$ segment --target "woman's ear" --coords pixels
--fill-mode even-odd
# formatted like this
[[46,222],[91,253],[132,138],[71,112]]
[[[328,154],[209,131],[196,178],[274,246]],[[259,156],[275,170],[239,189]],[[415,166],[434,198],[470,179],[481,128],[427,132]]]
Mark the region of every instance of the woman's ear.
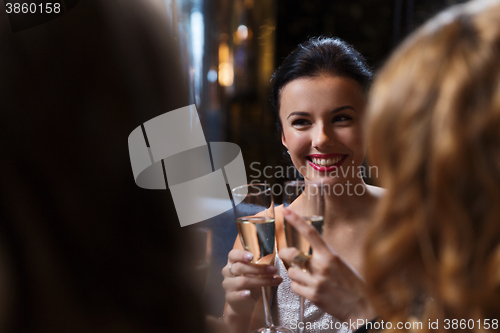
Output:
[[282,133],[281,137],[283,146],[285,146],[288,150],[288,147],[286,143],[286,139],[284,135],[284,133]]

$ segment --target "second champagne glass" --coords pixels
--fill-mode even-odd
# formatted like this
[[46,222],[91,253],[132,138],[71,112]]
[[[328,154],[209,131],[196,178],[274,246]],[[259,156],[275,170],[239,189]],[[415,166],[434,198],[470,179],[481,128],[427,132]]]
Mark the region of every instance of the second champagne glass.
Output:
[[[252,184],[241,186],[233,189],[232,193],[235,206],[236,221],[241,242],[244,248],[254,255],[252,263],[269,265],[274,263],[275,249],[275,225],[274,204],[270,186],[266,184]],[[273,333],[293,333],[289,329],[279,326],[274,326],[271,315],[268,296],[268,291],[266,287],[262,287],[262,297],[264,306],[266,326],[254,332]]]
[[[323,230],[324,214],[324,189],[323,184],[301,181],[288,181],[284,183],[283,206],[292,208],[298,214],[306,220],[306,222],[314,226],[321,236]],[[297,266],[305,271],[308,258],[312,255],[312,248],[308,240],[304,237],[290,224],[284,219],[284,230],[287,247],[295,247],[301,252],[294,260],[293,265]],[[305,299],[301,295],[300,299],[299,322],[304,323],[304,305]],[[299,327],[299,332],[303,332],[303,324],[301,330]]]

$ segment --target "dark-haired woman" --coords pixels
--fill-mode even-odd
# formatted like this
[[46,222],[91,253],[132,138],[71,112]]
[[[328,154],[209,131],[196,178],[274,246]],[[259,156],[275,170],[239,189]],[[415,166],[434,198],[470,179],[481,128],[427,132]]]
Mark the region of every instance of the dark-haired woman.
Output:
[[[227,266],[222,271],[224,278],[223,285],[226,292],[226,315],[224,319],[234,332],[247,332],[251,329],[263,326],[262,318],[257,318],[263,311],[257,307],[261,286],[279,286],[275,304],[275,323],[294,329],[307,323],[306,331],[348,331],[336,323],[363,318],[372,318],[376,315],[365,297],[363,274],[363,244],[373,210],[381,195],[381,189],[365,184],[362,177],[366,173],[362,165],[365,154],[365,145],[362,133],[362,125],[366,101],[365,94],[372,78],[372,74],[363,57],[347,43],[335,38],[314,38],[301,45],[288,56],[273,75],[273,100],[278,119],[278,125],[283,144],[289,152],[293,164],[307,181],[322,181],[327,189],[325,222],[323,237],[328,246],[322,251],[315,251],[308,263],[308,273],[292,266],[287,270],[282,260],[289,262],[298,253],[296,249],[285,249],[286,245],[283,231],[283,210],[281,206],[276,208],[277,243],[280,254],[274,266],[251,265],[251,253],[244,251],[238,238],[233,249],[229,254]],[[306,297],[304,324],[297,322],[299,310],[299,295]],[[328,302],[333,296],[337,301]]]

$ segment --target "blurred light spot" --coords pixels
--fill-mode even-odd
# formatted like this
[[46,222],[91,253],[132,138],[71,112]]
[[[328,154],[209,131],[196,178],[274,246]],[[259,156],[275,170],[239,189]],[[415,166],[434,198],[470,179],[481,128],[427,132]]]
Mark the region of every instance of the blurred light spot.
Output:
[[216,82],[218,77],[217,71],[213,68],[211,68],[208,72],[207,76],[207,80],[212,83]]
[[219,44],[219,63],[227,63],[229,60],[229,48],[228,44],[224,41]]
[[219,66],[219,84],[222,86],[230,86],[233,84],[234,76],[234,70],[232,64],[225,62],[227,63],[220,63]]
[[240,40],[246,40],[248,37],[248,28],[244,25],[240,25],[237,30],[237,35]]
[[198,11],[194,11],[191,15],[191,19],[192,41],[193,55],[196,61],[201,61],[203,56],[204,38],[204,27],[203,14]]
[[199,97],[201,93],[202,87],[203,60],[204,40],[204,23],[203,14],[199,11],[193,11],[191,14],[191,34],[192,52],[193,70],[192,79],[194,84],[195,104],[199,106]]

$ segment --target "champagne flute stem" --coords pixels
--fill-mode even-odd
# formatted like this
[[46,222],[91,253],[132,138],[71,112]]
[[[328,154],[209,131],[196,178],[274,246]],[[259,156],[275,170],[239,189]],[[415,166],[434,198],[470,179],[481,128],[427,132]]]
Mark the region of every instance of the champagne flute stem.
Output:
[[264,308],[265,316],[266,328],[270,328],[274,326],[270,310],[269,302],[268,297],[267,289],[266,287],[262,287],[262,295]]
[[300,326],[299,327],[299,333],[303,333],[304,331],[304,312],[305,298],[302,296],[300,296],[300,320],[299,322],[303,324]]

